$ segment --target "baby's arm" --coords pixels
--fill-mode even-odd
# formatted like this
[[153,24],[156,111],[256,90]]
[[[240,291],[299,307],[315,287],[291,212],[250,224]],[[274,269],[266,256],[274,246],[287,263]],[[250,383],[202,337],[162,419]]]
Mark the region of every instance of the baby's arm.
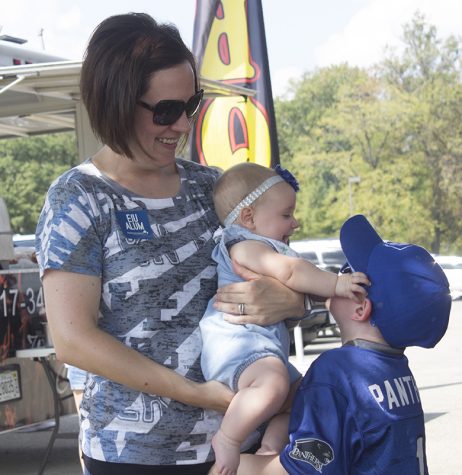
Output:
[[230,250],[230,255],[233,260],[256,273],[272,277],[278,280],[288,287],[295,291],[325,297],[339,296],[358,300],[358,295],[366,296],[366,290],[360,284],[370,285],[366,275],[358,272],[339,276],[331,272],[322,270],[307,260],[302,258],[289,256],[278,253],[268,245],[260,241],[246,240],[233,245]]

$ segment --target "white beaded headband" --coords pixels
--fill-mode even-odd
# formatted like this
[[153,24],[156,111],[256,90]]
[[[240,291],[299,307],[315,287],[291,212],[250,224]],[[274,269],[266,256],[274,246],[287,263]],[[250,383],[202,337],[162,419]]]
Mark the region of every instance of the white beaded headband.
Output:
[[238,217],[241,210],[244,208],[250,206],[254,202],[264,193],[269,189],[276,184],[280,182],[285,181],[280,175],[276,175],[271,177],[266,180],[244,198],[228,215],[224,221],[224,226],[228,226],[234,223]]

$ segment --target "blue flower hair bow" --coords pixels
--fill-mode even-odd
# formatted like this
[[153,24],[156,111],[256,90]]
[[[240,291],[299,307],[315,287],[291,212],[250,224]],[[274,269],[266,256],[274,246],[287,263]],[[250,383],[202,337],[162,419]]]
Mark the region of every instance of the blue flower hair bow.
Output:
[[294,190],[296,192],[298,192],[300,188],[297,180],[293,174],[289,171],[288,170],[283,168],[278,164],[274,169]]

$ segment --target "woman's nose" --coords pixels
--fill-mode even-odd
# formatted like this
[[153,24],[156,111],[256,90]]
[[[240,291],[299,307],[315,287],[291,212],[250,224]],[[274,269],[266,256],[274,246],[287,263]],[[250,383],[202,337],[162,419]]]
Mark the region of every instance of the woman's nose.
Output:
[[186,112],[183,112],[176,122],[171,125],[171,128],[176,131],[178,131],[182,133],[188,133],[191,129],[191,124],[190,119],[186,116]]

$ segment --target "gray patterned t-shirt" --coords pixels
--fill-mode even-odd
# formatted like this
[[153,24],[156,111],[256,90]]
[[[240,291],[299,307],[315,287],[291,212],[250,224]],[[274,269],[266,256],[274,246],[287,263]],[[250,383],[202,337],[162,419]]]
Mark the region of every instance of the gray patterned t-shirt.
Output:
[[[213,207],[211,190],[219,173],[195,163],[177,159],[177,165],[181,180],[181,190],[174,198],[150,199],[136,196],[105,176],[88,160],[57,179],[50,188],[37,228],[39,265],[42,273],[47,269],[57,269],[101,277],[102,287],[99,327],[149,358],[195,381],[203,381],[200,365],[201,338],[198,323],[216,288],[216,268],[210,256],[214,245],[212,237],[219,224]],[[222,420],[215,412],[187,406],[179,402],[136,391],[96,375],[89,375],[82,404],[81,421],[84,454],[95,459],[113,462],[158,465],[187,464],[201,463],[212,459],[210,440]]]

